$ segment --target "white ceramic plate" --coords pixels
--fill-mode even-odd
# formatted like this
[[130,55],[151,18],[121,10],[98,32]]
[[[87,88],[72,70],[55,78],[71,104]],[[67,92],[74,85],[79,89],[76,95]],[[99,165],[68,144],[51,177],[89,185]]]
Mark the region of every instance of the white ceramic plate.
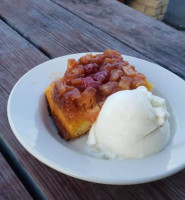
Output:
[[185,106],[184,102],[185,98],[185,82],[177,76],[169,71],[155,64],[136,58],[124,55],[124,59],[135,65],[137,70],[145,74],[150,82],[155,85],[154,93],[163,97],[167,100],[168,109],[171,115],[170,121],[171,131],[171,138],[169,144],[160,152],[154,155],[140,159],[105,160],[92,155],[87,149],[86,142],[88,136],[84,136],[72,142],[65,142],[57,133],[57,131],[48,113],[44,93],[45,88],[54,80],[58,77],[62,76],[66,69],[68,59],[73,58],[77,59],[85,54],[83,53],[79,54],[75,54],[57,58],[44,63],[32,69],[21,78],[14,87],[10,95],[8,103],[8,116],[11,127],[15,135],[21,144],[34,156],[42,162],[58,171],[71,176],[81,179],[99,183],[114,184],[132,184],[148,182],[163,178],[175,173],[185,167]]

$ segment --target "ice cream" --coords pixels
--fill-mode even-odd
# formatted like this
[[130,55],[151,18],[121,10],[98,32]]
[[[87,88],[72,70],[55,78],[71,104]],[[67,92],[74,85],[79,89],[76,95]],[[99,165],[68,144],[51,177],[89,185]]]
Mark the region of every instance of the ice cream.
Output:
[[164,99],[160,97],[153,95],[150,91],[149,93],[143,85],[134,90],[127,90],[118,92],[108,97],[103,106],[96,121],[93,125],[90,131],[88,138],[87,144],[94,147],[105,154],[107,156],[111,158],[113,157],[134,158],[139,158],[153,154],[158,152],[164,148],[167,144],[169,140],[170,134],[170,129],[168,119],[169,115],[166,108],[166,104]]

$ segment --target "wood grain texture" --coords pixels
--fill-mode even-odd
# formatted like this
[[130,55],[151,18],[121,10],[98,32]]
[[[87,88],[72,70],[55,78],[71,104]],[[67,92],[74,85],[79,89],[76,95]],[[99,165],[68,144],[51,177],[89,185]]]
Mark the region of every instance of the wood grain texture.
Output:
[[0,86],[0,104],[1,102],[0,110],[1,116],[4,116],[2,120],[0,120],[0,130],[3,134],[4,137],[14,150],[23,166],[28,170],[49,200],[58,200],[62,199],[67,200],[71,199],[78,200],[84,200],[88,199],[93,200],[100,199],[98,200],[104,199],[111,200],[108,194],[97,184],[87,183],[88,182],[78,180],[59,173],[52,169],[46,166],[37,160],[26,151],[17,141],[9,127],[7,118],[6,113],[6,103],[8,98],[8,94]]
[[[130,186],[114,186],[97,184],[79,180],[72,178],[57,172],[38,161],[25,150],[18,142],[14,136],[9,126],[7,118],[6,110],[8,95],[13,85],[20,76],[37,64],[48,59],[45,55],[23,38],[4,23],[0,21],[0,43],[3,49],[0,54],[0,77],[9,76],[8,80],[0,80],[0,111],[1,115],[0,126],[0,132],[2,132],[4,137],[14,150],[19,158],[24,167],[28,170],[49,199],[65,199],[84,200],[88,199],[97,200],[105,199],[109,200],[114,199],[157,199],[162,200],[171,199],[176,200],[185,198],[185,169],[176,175],[163,180],[152,183]],[[1,17],[11,25],[32,43],[44,52],[45,51],[52,57],[81,51],[101,51],[107,46],[112,44],[114,48],[119,47],[123,53],[124,49],[122,43],[107,34],[99,36],[102,32],[91,25],[87,23],[60,7],[49,1],[40,1],[41,3],[36,1],[10,0],[9,1],[1,0],[0,9]],[[128,48],[128,53],[137,56],[142,56],[131,49]],[[184,74],[184,71],[180,68],[181,73]],[[84,44],[81,43],[83,39]]]
[[32,199],[28,192],[27,192],[22,184],[16,176],[6,161],[3,157],[1,153],[0,154],[0,199],[3,200],[30,200]]
[[[26,151],[19,143],[12,132],[9,125],[7,117],[7,113],[6,109],[7,105],[8,95],[10,91],[14,84],[20,76],[22,76],[25,72],[41,62],[48,59],[46,56],[45,56],[9,27],[5,23],[0,20],[0,38],[3,49],[2,53],[0,55],[0,77],[7,77],[6,81],[3,79],[0,80],[0,114],[1,118],[0,123],[0,131],[5,139],[11,146],[17,155],[23,165],[30,173],[49,199],[67,199],[65,200],[72,199],[99,199],[104,198],[109,200],[110,199],[106,192],[100,188],[95,184],[88,183],[81,181],[76,180],[78,179],[73,179],[65,175],[59,173],[47,167],[37,160]],[[7,54],[8,58],[4,60],[4,56]],[[25,45],[28,49],[24,49]],[[25,58],[25,60],[21,59]]]
[[129,7],[122,4],[113,0],[106,1],[104,0],[74,0],[70,1],[66,0],[51,0],[53,1],[75,14],[114,37],[118,39],[128,46],[168,69],[169,69],[183,78],[185,78],[185,34],[182,33],[168,26],[163,23],[145,15],[134,10]]
[[44,55],[36,48],[14,31],[1,20],[0,21],[0,63],[1,69],[0,78],[1,76],[0,82],[4,83],[4,86],[6,90],[10,91],[11,87],[9,84],[8,86],[8,81],[11,81],[12,86],[13,85],[17,79],[19,79],[22,75],[35,66],[49,59]]
[[62,8],[56,4],[48,0],[11,0],[7,1],[5,0],[1,0],[0,9],[0,14],[3,19],[10,25],[23,35],[24,37],[29,39],[33,44],[46,52],[52,57],[56,57],[72,53],[76,53],[94,51],[103,51],[107,48],[112,48],[117,50],[124,54],[133,55],[140,58],[144,58],[150,60],[136,51],[121,42],[115,38],[107,34],[83,20]]

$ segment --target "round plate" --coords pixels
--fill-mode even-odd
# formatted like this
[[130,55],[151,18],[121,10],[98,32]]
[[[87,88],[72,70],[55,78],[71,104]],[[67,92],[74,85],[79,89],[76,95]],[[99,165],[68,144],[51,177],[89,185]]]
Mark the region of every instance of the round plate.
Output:
[[124,59],[130,62],[130,64],[134,65],[139,72],[144,73],[149,81],[154,84],[155,88],[153,93],[166,99],[168,110],[170,113],[171,138],[169,144],[160,152],[154,155],[140,159],[105,160],[95,156],[88,150],[86,145],[87,135],[80,138],[74,141],[66,142],[58,135],[57,130],[53,122],[48,113],[44,92],[45,88],[55,79],[62,76],[66,69],[68,59],[73,58],[78,59],[87,53],[81,53],[61,57],[51,60],[39,65],[28,72],[16,83],[9,97],[8,106],[8,116],[10,125],[15,135],[21,144],[34,156],[39,160],[54,169],[65,174],[81,179],[98,183],[113,184],[134,184],[152,181],[171,175],[185,167],[185,125],[184,121],[185,111],[184,101],[185,97],[185,82],[180,78],[174,74],[158,65],[133,57],[123,55]]

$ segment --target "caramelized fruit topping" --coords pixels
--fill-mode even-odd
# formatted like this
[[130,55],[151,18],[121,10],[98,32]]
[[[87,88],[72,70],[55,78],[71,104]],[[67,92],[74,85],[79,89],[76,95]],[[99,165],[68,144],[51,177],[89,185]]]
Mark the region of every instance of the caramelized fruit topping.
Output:
[[63,78],[55,82],[53,93],[53,99],[61,106],[66,107],[67,112],[73,112],[72,117],[76,111],[76,113],[87,111],[86,114],[87,115],[89,109],[92,109],[98,105],[100,107],[102,106],[107,97],[115,92],[122,90],[129,90],[134,89],[141,85],[146,86],[151,91],[152,87],[146,79],[146,77],[142,74],[137,72],[134,66],[130,65],[127,61],[124,61],[122,56],[118,52],[113,50],[107,49],[103,54],[99,54],[95,55],[89,54],[82,57],[77,61],[74,59],[68,59],[68,66]]

